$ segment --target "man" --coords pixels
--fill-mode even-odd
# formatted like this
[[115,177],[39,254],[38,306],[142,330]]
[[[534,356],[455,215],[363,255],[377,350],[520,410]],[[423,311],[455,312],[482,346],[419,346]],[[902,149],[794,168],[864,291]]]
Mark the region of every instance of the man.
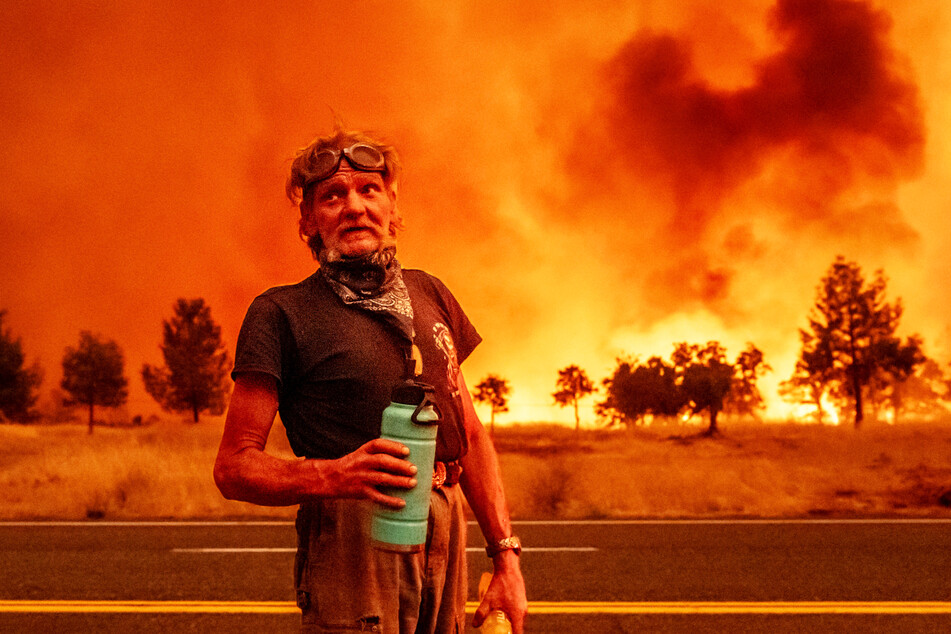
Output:
[[[522,632],[527,603],[519,563],[520,545],[511,532],[495,451],[477,416],[459,366],[481,340],[452,294],[435,278],[419,270],[402,270],[395,257],[396,233],[403,225],[397,206],[398,156],[393,148],[364,135],[340,129],[300,150],[292,165],[286,192],[300,210],[300,233],[321,265],[316,273],[298,284],[270,289],[253,301],[239,335],[233,374],[235,386],[215,467],[215,480],[225,497],[266,505],[298,505],[295,585],[302,614],[302,631],[462,632],[466,597],[465,526],[460,486],[482,529],[494,567],[493,580],[473,619],[477,627],[492,610],[501,609],[512,619],[514,632]],[[437,437],[435,474],[416,473],[402,444],[379,438],[381,415],[395,386],[414,376],[434,387],[442,418]],[[401,508],[403,501],[386,493],[386,488],[408,488],[432,485],[427,544],[423,553],[393,553],[374,549],[368,533],[374,507]],[[298,460],[282,460],[263,451],[275,416],[279,412]]]

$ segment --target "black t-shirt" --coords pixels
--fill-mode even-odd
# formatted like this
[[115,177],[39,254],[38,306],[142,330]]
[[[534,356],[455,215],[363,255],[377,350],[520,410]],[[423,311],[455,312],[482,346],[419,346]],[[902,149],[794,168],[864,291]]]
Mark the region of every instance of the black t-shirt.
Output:
[[[405,349],[408,343],[372,312],[345,305],[317,272],[298,284],[273,288],[258,296],[251,304],[239,334],[232,377],[247,372],[264,372],[278,380],[279,412],[293,450],[298,456],[326,459],[339,458],[380,435],[381,415],[390,400],[392,389],[405,379]],[[450,461],[462,457],[467,449],[462,404],[456,385],[459,365],[482,340],[456,300],[442,282],[421,270],[403,270],[414,312],[415,341],[423,359],[421,381],[434,386],[442,417],[437,438],[437,460]]]

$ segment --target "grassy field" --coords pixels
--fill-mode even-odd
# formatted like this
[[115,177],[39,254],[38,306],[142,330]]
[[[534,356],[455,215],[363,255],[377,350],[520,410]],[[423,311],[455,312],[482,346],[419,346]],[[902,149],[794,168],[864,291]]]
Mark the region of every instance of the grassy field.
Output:
[[[787,425],[728,426],[721,438],[698,438],[689,431],[584,431],[577,438],[573,430],[551,425],[523,425],[495,430],[512,516],[520,518],[709,517],[732,516],[771,517],[872,515],[951,517],[951,445],[951,425],[877,426],[858,431],[846,428]],[[208,420],[197,425],[171,420],[160,420],[144,427],[98,427],[90,437],[82,424],[0,425],[0,519],[88,519],[292,517],[293,508],[263,508],[222,499],[212,480],[211,472],[222,422]],[[271,451],[291,457],[279,424],[272,435]]]

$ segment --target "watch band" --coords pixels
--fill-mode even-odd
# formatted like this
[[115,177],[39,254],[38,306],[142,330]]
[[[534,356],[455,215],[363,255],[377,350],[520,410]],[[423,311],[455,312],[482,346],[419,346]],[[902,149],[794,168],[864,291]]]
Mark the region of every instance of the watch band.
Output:
[[519,538],[515,536],[508,536],[510,537],[503,538],[487,545],[486,550],[487,555],[491,558],[506,550],[512,550],[516,555],[520,555],[522,548]]

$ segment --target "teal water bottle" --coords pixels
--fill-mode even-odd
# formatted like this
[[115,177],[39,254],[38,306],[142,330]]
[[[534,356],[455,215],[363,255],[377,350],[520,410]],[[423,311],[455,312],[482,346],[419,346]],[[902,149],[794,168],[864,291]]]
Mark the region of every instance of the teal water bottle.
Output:
[[439,415],[434,398],[434,390],[431,386],[413,381],[408,381],[394,389],[390,405],[383,411],[380,437],[400,442],[411,450],[407,459],[417,467],[417,485],[411,489],[389,488],[383,490],[386,494],[403,499],[407,504],[401,509],[391,509],[379,506],[375,509],[371,529],[371,537],[376,548],[383,550],[399,552],[417,552],[422,550],[426,542],[429,508]]

